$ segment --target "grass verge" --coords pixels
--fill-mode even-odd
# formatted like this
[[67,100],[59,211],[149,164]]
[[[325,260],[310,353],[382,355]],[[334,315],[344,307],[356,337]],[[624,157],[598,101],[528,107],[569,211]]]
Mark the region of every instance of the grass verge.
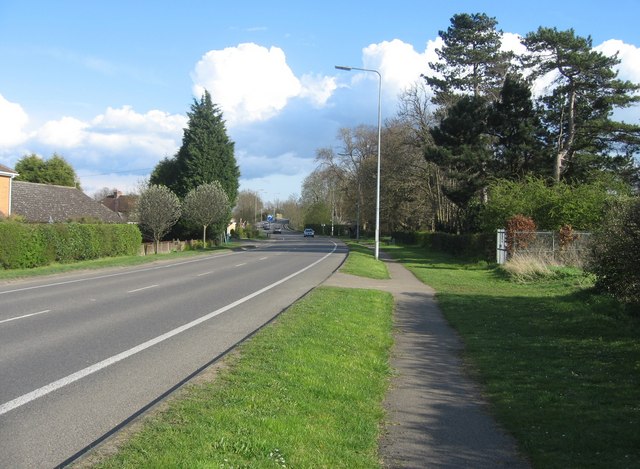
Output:
[[23,278],[43,276],[82,270],[93,270],[106,268],[135,266],[149,263],[212,253],[216,251],[232,249],[238,246],[238,244],[230,243],[228,245],[212,248],[195,250],[143,256],[128,256],[112,257],[61,264],[57,263],[45,266],[26,269],[18,269],[4,270],[0,269],[0,280],[13,280]]
[[229,365],[210,383],[190,386],[183,397],[170,403],[167,410],[154,417],[114,457],[98,464],[102,468],[179,467],[255,467],[260,468],[291,467],[362,468],[379,467],[378,454],[379,424],[384,414],[382,404],[389,377],[388,355],[392,342],[392,295],[382,292],[319,287],[282,314],[275,323],[265,328],[240,347],[239,353],[229,357]]
[[559,272],[552,277],[526,283],[509,281],[508,276],[489,265],[468,263],[423,249],[394,246],[385,249],[407,266],[420,279],[436,289],[438,302],[445,316],[465,341],[465,357],[483,384],[496,416],[517,439],[523,452],[528,455],[535,467],[554,468],[604,467],[609,468],[640,467],[640,318],[627,315],[617,302],[589,291],[590,279],[574,271]]
[[389,274],[384,262],[375,259],[374,251],[371,249],[359,243],[350,241],[345,242],[349,249],[349,255],[340,270],[344,273],[374,279],[390,279]]

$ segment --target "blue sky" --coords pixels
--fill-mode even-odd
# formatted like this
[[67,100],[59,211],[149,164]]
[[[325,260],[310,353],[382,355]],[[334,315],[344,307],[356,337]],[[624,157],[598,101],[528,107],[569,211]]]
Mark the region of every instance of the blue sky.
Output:
[[[334,145],[338,128],[376,123],[377,75],[337,71],[335,64],[378,69],[383,77],[383,119],[395,115],[398,95],[428,70],[427,62],[434,60],[439,30],[446,29],[453,14],[483,12],[496,18],[508,44],[517,44],[517,37],[543,26],[575,29],[577,34],[592,37],[594,46],[606,53],[621,52],[620,77],[640,83],[640,3],[636,0],[609,2],[586,0],[540,0],[535,2],[450,0],[444,1],[254,1],[223,2],[207,1],[61,1],[0,0],[0,163],[12,167],[23,154],[34,152],[47,158],[56,151],[74,166],[85,191],[90,194],[103,187],[131,190],[163,157],[173,155],[180,145],[188,109],[206,87],[223,112],[229,136],[236,142],[236,155],[241,171],[241,189],[259,190],[265,200],[285,199],[301,192],[301,182],[314,168],[315,149]],[[624,120],[639,123],[639,108],[624,113]]]

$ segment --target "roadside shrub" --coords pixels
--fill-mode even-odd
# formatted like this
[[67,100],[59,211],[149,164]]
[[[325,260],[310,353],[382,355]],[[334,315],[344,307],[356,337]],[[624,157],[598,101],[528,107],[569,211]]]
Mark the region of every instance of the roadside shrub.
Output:
[[560,247],[563,251],[568,249],[574,242],[579,237],[574,232],[572,225],[565,225],[560,228],[559,233],[559,237]]
[[439,232],[431,233],[422,232],[417,234],[417,240],[421,246],[453,255],[453,256],[476,260],[482,260],[490,262],[495,262],[495,243],[496,235],[493,233],[458,234],[443,233]]
[[637,313],[640,308],[640,199],[636,198],[612,204],[608,209],[602,225],[594,234],[591,246],[591,259],[587,268],[596,276],[596,288],[613,296],[624,303],[633,305]]
[[535,220],[540,229],[557,231],[561,226],[569,224],[575,229],[581,231],[590,231],[601,223],[605,207],[609,201],[630,193],[629,187],[613,178],[602,176],[597,180],[584,184],[570,184],[563,181],[549,186],[544,179],[529,177],[519,181],[495,180],[489,186],[489,201],[481,210],[479,216],[479,224],[485,232],[505,227],[506,220],[517,214],[522,214]]
[[411,245],[422,244],[417,241],[419,236],[419,232],[391,232],[391,236],[396,243],[406,245]]
[[33,225],[29,225],[9,220],[5,220],[0,225],[0,266],[5,269],[26,268],[30,268],[51,263],[54,259],[53,251],[48,248],[47,240],[43,233]]
[[191,240],[186,243],[185,250],[193,251],[197,250],[201,250],[205,248],[206,247],[201,239],[197,239],[195,240]]
[[28,224],[9,221],[3,221],[0,225],[0,266],[5,269],[28,268],[47,265],[53,262],[70,262],[82,260],[128,255],[136,255],[141,242],[141,235],[137,225],[111,224],[101,224],[93,225],[74,223],[46,224]]
[[529,217],[519,214],[508,219],[506,225],[507,250],[510,257],[520,249],[527,249],[531,242],[535,240],[537,227],[535,222]]

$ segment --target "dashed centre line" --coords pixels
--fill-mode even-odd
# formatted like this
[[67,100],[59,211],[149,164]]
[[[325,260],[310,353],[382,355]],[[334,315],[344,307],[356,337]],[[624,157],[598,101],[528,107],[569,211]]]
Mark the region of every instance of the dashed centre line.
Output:
[[154,288],[160,286],[156,284],[155,285],[151,285],[128,291],[126,292],[128,293],[132,293],[142,291],[148,289]]
[[[251,293],[216,310],[127,350],[112,356],[78,371],[4,403],[0,403],[0,416],[48,394],[132,356],[181,333],[197,326],[258,296],[296,277],[325,260],[336,251],[338,245],[334,243],[333,249],[322,257],[297,271],[273,283]],[[157,287],[159,285],[152,285],[141,289]],[[130,292],[141,291],[137,289]]]
[[0,324],[12,321],[21,319],[38,315],[47,313],[51,311],[52,310],[43,310],[43,311],[27,314],[16,317],[0,320]]

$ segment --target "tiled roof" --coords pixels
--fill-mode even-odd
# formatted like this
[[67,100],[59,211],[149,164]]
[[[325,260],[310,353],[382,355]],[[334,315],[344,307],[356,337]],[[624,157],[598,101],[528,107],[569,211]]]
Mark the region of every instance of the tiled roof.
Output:
[[112,223],[119,223],[123,222],[117,214],[106,207],[95,201],[78,189],[71,187],[24,182],[14,180],[12,184],[11,212],[16,215],[20,215],[30,222],[65,222],[82,218],[93,218]]
[[115,212],[123,213],[128,214],[134,210],[137,200],[137,196],[131,195],[121,195],[117,197],[111,196],[106,197],[100,201],[100,203]]
[[15,175],[19,174],[18,173],[10,168],[1,164],[0,165],[0,173],[10,174]]

